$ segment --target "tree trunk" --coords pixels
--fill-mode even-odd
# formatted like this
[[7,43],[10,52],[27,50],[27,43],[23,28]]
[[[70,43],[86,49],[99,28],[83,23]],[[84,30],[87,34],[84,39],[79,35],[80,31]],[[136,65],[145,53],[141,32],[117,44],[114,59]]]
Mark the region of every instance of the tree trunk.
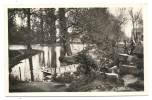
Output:
[[[28,30],[28,40],[27,49],[32,49],[31,44],[31,39],[30,41],[31,37],[30,34],[31,36],[31,30],[30,19],[31,13],[30,12],[30,8],[28,8],[27,16],[27,20]],[[31,81],[34,81],[33,68],[32,56],[31,58],[30,56],[29,61],[30,68],[31,74]]]
[[43,22],[42,13],[42,9],[40,8],[41,13],[40,18],[41,19],[40,22],[41,32],[40,30],[39,39],[40,43],[44,43],[44,39],[43,26]]
[[136,23],[136,29],[135,36],[136,34],[135,42],[138,42],[137,30],[137,21]]
[[31,30],[30,19],[31,14],[30,13],[30,8],[26,9],[28,10],[27,15],[27,21],[28,31],[27,35],[28,33],[28,38],[27,49],[32,49],[30,42],[31,42],[31,35],[30,37],[31,33],[30,34]]
[[63,8],[59,8],[59,18],[60,32],[61,36],[62,34],[61,40],[64,51],[63,50],[63,54],[65,57],[67,53],[68,57],[70,55],[72,55],[71,47],[70,46],[68,34],[66,24],[65,11],[65,9]]
[[32,57],[30,57],[29,60],[30,69],[31,73],[31,81],[34,81],[33,68]]
[[53,43],[52,50],[51,49],[52,53],[51,61],[52,59],[51,63],[51,67],[54,68],[55,68],[54,77],[55,80],[56,78],[56,68],[57,66],[56,61],[57,63],[56,58],[56,47]]
[[133,26],[133,38],[135,41],[136,37],[135,31],[134,22],[132,22]]
[[117,26],[117,51],[118,53],[118,48],[119,44],[118,43],[119,41],[118,40],[119,36],[119,32],[118,25]]
[[30,13],[30,8],[28,8],[27,17],[27,22],[28,30],[30,31],[31,30],[30,19],[31,14]]

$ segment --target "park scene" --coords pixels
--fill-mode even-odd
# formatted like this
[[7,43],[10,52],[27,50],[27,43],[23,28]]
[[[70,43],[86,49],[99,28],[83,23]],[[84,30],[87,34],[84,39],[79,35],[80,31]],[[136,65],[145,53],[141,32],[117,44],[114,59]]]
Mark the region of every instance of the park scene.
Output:
[[8,32],[8,73],[9,91],[10,93],[27,92],[122,92],[129,91],[127,92],[138,91],[144,91],[144,40],[143,11],[142,7],[86,7],[64,8],[55,8],[48,8],[7,8]]

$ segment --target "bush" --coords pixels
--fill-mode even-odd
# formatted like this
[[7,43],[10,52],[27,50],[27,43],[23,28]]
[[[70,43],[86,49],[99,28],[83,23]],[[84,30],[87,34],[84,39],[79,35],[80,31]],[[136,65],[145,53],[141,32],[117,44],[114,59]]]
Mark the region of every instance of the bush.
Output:
[[12,85],[16,85],[17,83],[18,81],[19,83],[19,80],[17,76],[13,76],[11,73],[9,76],[9,84]]
[[122,66],[119,68],[119,75],[122,76],[129,74],[133,74],[132,75],[136,73],[138,73],[138,72],[137,68],[130,67],[126,67]]
[[75,58],[76,62],[80,63],[84,66],[82,67],[90,67],[94,69],[97,68],[97,64],[96,63],[92,58],[87,55],[85,51],[83,51],[79,53],[78,54]]
[[79,79],[75,79],[70,85],[67,89],[68,92],[75,92],[79,90],[79,88],[90,83],[94,81],[95,77],[95,73],[94,72],[90,72],[92,73],[86,75],[83,77]]
[[96,80],[100,81],[107,84],[116,85],[123,86],[124,85],[124,81],[121,77],[117,78],[116,76],[109,76],[103,73],[101,73],[97,72],[96,75]]
[[136,90],[137,91],[143,91],[144,89],[144,84],[141,84],[138,80],[137,82],[129,84],[127,86]]
[[58,77],[56,77],[55,81],[57,82],[66,83],[70,83],[74,80],[74,76],[70,75],[70,73],[66,72],[63,74],[62,74]]

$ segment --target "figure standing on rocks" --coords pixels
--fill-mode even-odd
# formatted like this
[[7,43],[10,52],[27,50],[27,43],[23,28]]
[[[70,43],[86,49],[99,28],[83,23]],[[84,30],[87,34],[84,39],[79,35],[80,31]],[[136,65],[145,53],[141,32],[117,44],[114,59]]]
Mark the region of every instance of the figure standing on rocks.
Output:
[[128,51],[127,42],[128,41],[124,40],[124,54],[128,54]]
[[134,39],[132,39],[131,41],[130,48],[131,46],[131,50],[130,55],[131,53],[132,55],[135,48],[135,44],[136,46]]

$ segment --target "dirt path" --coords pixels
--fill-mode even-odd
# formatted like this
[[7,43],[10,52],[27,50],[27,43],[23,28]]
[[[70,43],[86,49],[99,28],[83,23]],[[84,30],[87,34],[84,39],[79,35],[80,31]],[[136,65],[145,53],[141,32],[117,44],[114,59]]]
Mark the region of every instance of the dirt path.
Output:
[[9,92],[65,92],[65,90],[68,86],[68,84],[62,85],[58,83],[50,82],[25,82],[21,83],[17,83],[16,85],[11,85],[9,90],[11,91]]

